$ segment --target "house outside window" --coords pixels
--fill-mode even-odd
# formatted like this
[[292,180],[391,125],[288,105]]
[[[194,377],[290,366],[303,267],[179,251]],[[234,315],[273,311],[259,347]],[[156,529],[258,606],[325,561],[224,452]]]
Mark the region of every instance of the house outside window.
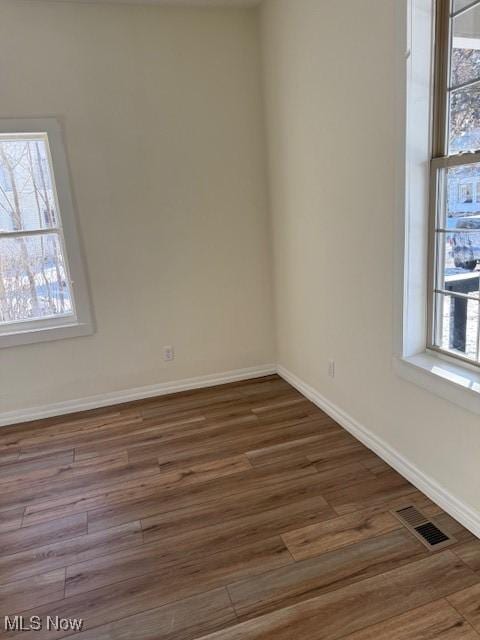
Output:
[[471,204],[473,201],[473,187],[472,183],[468,182],[468,183],[459,184],[460,188],[460,196],[459,198],[461,203],[466,204]]

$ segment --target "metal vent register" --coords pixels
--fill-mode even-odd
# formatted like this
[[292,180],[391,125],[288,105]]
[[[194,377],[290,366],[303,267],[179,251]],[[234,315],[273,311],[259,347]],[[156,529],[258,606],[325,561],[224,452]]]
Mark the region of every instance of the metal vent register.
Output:
[[411,505],[392,511],[393,515],[431,551],[435,551],[451,545],[457,542],[456,539],[438,527],[434,521],[425,517],[415,506]]

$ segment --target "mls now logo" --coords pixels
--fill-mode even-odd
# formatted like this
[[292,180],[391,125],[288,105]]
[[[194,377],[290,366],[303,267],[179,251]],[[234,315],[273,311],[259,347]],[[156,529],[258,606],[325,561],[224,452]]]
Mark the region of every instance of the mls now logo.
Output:
[[58,631],[72,631],[76,632],[81,630],[83,626],[83,620],[75,618],[64,618],[57,616],[47,616],[45,620],[38,616],[32,616],[27,618],[18,615],[14,616],[4,616],[4,631],[37,631],[43,629]]
[[32,630],[34,631],[42,629],[42,619],[38,616],[32,616],[28,618],[21,616],[16,615],[11,617],[6,615],[4,618],[4,631],[27,631]]

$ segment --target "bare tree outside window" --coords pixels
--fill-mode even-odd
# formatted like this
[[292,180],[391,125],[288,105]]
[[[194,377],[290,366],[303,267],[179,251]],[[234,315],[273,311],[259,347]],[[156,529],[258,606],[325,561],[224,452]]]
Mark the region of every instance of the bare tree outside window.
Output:
[[56,198],[47,142],[43,137],[0,136],[0,323],[11,323],[73,314],[72,300],[63,244],[63,238],[56,203]]

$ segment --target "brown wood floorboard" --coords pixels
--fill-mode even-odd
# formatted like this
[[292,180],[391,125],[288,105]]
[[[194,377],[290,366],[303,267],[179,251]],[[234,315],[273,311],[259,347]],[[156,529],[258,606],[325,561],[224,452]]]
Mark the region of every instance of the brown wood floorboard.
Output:
[[458,612],[443,599],[408,612],[344,637],[344,640],[469,640],[478,640],[478,636],[473,629]]
[[480,540],[474,539],[470,541],[458,546],[455,550],[456,553],[460,558],[464,562],[474,570],[480,573]]
[[215,589],[186,599],[113,622],[76,635],[81,640],[130,640],[134,638],[145,640],[189,640],[232,624],[237,621],[225,588]]
[[209,636],[213,640],[249,640],[255,638],[274,638],[278,640],[293,640],[297,638],[307,638],[311,640],[335,640],[370,625],[378,623],[443,597],[457,590],[460,585],[475,582],[476,578],[468,568],[456,559],[452,551],[445,551],[353,584],[249,620]]
[[[70,636],[88,640],[262,640],[480,640],[480,541],[277,375],[0,428],[0,638],[53,639]],[[430,553],[390,512],[413,503],[458,540],[451,548]],[[4,615],[41,616],[42,630],[13,631],[2,627]],[[82,632],[46,628],[47,616],[83,619]]]
[[480,584],[477,584],[458,593],[453,594],[447,599],[464,618],[480,633]]

